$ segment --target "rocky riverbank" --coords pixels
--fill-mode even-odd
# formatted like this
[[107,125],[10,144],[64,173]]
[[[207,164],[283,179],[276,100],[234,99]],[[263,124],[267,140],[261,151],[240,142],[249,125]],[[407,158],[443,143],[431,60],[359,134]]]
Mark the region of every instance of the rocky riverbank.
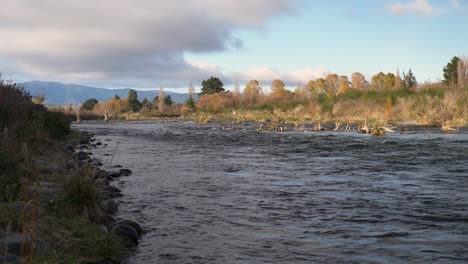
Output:
[[92,134],[84,132],[75,132],[67,144],[51,142],[49,148],[43,150],[41,155],[33,156],[26,166],[17,169],[21,180],[21,197],[17,200],[0,203],[0,263],[78,263],[124,263],[127,255],[138,243],[143,230],[139,224],[132,220],[115,218],[118,207],[114,199],[123,195],[119,189],[110,185],[110,182],[120,177],[131,176],[132,172],[118,165],[109,170],[101,169],[102,162],[92,156],[91,149],[104,144],[97,141]]

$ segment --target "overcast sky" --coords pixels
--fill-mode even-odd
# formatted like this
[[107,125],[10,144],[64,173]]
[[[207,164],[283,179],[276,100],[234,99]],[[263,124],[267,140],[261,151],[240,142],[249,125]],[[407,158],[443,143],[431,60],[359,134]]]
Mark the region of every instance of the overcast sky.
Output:
[[468,54],[468,0],[314,0],[138,0],[134,1],[102,0],[2,0],[0,12],[0,70],[6,78],[18,81],[36,80],[55,81],[110,87],[153,88],[163,86],[169,89],[186,89],[188,82],[193,81],[199,88],[201,80],[218,75],[228,86],[235,77],[244,82],[254,78],[266,83],[276,78],[283,79],[289,87],[323,76],[330,72],[347,75],[357,71],[369,76],[380,71],[391,72],[412,68],[420,82],[442,78],[442,67],[455,55]]

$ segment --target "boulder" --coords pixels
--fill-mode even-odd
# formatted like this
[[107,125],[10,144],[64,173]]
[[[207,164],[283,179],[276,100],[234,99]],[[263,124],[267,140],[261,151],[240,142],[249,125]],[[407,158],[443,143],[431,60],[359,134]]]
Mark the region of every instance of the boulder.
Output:
[[121,176],[120,171],[110,171],[109,174],[109,178],[117,178]]
[[128,176],[132,174],[132,171],[128,169],[120,169],[119,172],[121,176]]
[[132,227],[137,233],[140,237],[142,235],[143,231],[142,227],[136,222],[131,220],[120,220],[116,222],[111,226],[111,228],[115,226],[123,225]]
[[1,247],[11,253],[16,255],[20,255],[21,251],[21,247],[23,247],[23,252],[27,252],[32,249],[33,244],[31,238],[29,234],[14,233],[0,240],[0,247]]
[[7,254],[3,256],[0,256],[0,263],[5,264],[19,264],[26,263],[28,262],[24,259],[12,254]]
[[71,154],[73,154],[75,151],[74,147],[70,144],[66,144],[63,149],[64,149],[65,152]]
[[34,167],[42,174],[48,174],[52,173],[52,167],[50,163],[46,161],[39,159],[38,159],[34,161]]
[[115,214],[117,212],[118,208],[115,202],[111,199],[107,199],[102,202],[102,204],[104,211],[108,214]]
[[112,198],[124,196],[121,194],[121,190],[115,187],[111,186],[105,186],[104,189],[108,194],[108,196]]
[[100,168],[96,169],[95,173],[94,174],[94,178],[96,179],[100,178],[103,179],[107,179],[109,175],[109,174],[106,170],[98,169]]
[[89,153],[83,151],[79,151],[79,152],[73,154],[73,157],[78,160],[80,161],[87,160],[91,157],[90,156]]
[[138,245],[138,241],[139,237],[137,231],[131,227],[126,225],[113,225],[115,226],[111,227],[111,231],[118,235],[119,236],[125,239],[129,242],[131,242],[132,243],[127,243],[127,246],[131,246]]

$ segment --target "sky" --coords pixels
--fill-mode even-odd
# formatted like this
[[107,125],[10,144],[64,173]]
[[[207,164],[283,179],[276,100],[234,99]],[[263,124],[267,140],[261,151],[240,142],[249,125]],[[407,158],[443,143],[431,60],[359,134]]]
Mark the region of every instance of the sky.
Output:
[[191,80],[199,91],[201,81],[212,76],[218,76],[229,89],[236,78],[243,84],[252,79],[259,80],[265,88],[274,79],[281,79],[290,87],[333,73],[350,76],[354,72],[361,72],[368,78],[381,71],[386,72],[406,71],[411,68],[420,83],[442,79],[442,69],[453,56],[468,55],[468,0],[230,0],[141,0],[135,1],[101,0],[3,0],[0,12],[0,70],[5,78],[20,82],[32,80],[55,81],[112,88],[125,87],[144,89],[163,87],[168,90],[185,92]]

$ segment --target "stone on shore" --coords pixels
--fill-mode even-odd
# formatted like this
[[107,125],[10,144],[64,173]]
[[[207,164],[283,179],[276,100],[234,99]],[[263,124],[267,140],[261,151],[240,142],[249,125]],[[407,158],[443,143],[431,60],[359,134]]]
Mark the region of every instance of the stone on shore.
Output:
[[22,246],[23,248],[23,252],[27,252],[32,249],[33,244],[31,238],[29,234],[14,233],[0,240],[0,247],[1,247],[11,253],[16,255],[20,255]]
[[127,225],[116,225],[112,226],[111,231],[130,242],[132,243],[127,243],[127,246],[134,246],[138,245],[139,241],[138,242],[139,237],[138,232],[134,229],[131,227]]
[[132,227],[136,232],[137,230],[137,234],[140,236],[142,235],[143,231],[142,227],[136,222],[131,220],[120,220],[116,222],[112,225],[112,227],[122,225],[128,226]]

